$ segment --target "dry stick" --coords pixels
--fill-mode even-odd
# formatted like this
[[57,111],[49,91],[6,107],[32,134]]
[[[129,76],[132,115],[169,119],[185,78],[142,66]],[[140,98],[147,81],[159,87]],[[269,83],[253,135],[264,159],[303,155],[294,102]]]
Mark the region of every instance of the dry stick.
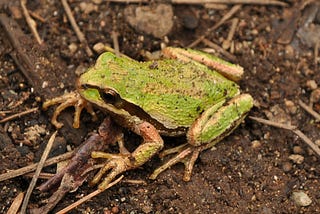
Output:
[[58,131],[55,131],[50,138],[48,142],[41,158],[38,165],[34,176],[31,181],[22,204],[21,210],[21,214],[27,213],[26,212],[27,206],[32,192],[35,186],[40,173],[43,167],[51,149],[55,139],[55,137]]
[[204,38],[202,42],[207,46],[215,50],[223,55],[231,61],[234,62],[236,61],[236,57],[232,54],[225,50],[223,48],[209,40],[205,38]]
[[26,20],[26,21],[38,43],[38,44],[42,44],[43,42],[38,33],[37,28],[36,30],[37,25],[36,23],[31,17],[26,7],[27,0],[22,0],[20,1],[24,16],[25,16]]
[[287,4],[283,2],[275,0],[203,0],[172,0],[172,3],[179,4],[198,4],[209,3],[213,3],[232,4],[250,4],[267,5],[274,5],[283,6],[287,6]]
[[237,11],[241,9],[241,5],[236,5],[232,7],[229,12],[224,15],[220,21],[206,31],[205,34],[200,37],[193,42],[188,46],[190,48],[195,46],[205,39],[206,35],[207,36],[213,31],[220,27],[223,23],[234,15]]
[[90,57],[94,54],[88,45],[87,41],[84,35],[81,31],[76,22],[74,16],[73,16],[70,8],[67,2],[67,0],[61,0],[63,6],[69,20],[71,25],[75,32],[80,42],[84,45],[86,53]]
[[108,184],[106,188],[102,190],[100,189],[98,189],[88,195],[85,196],[79,200],[68,206],[56,213],[57,214],[63,214],[68,212],[76,207],[81,204],[92,198],[97,195],[108,189],[116,184],[121,181],[124,176],[122,174],[119,178],[112,182]]
[[114,31],[112,31],[111,35],[113,42],[114,52],[116,56],[120,56],[120,52],[118,38],[118,33]]
[[35,108],[34,108],[27,110],[23,112],[17,113],[7,117],[1,120],[0,119],[0,123],[3,123],[14,119],[25,115],[36,111],[38,110],[38,107],[37,107]]
[[320,41],[318,40],[315,45],[314,50],[314,61],[316,68],[318,63],[319,49],[320,45]]
[[[28,173],[34,171],[37,167],[39,163],[35,163],[25,167],[15,170],[5,173],[0,175],[0,182],[6,180]],[[45,162],[44,166],[48,166],[70,158],[74,155],[74,152],[72,151],[49,159]]]
[[137,185],[147,185],[147,182],[144,180],[140,180],[126,179],[128,180],[123,180],[122,183],[125,183]]
[[16,214],[18,211],[20,207],[24,197],[24,193],[22,192],[20,192],[15,198],[7,212],[7,214]]
[[320,148],[315,144],[303,133],[294,126],[284,124],[275,122],[274,121],[266,120],[264,119],[251,116],[248,117],[251,119],[267,125],[276,127],[292,131],[294,133],[298,136],[306,143],[310,146],[313,151],[320,157]]
[[[222,45],[222,48],[226,50],[230,48],[231,49],[230,46],[231,48],[231,43],[236,30],[237,25],[238,25],[239,20],[238,18],[234,18],[233,17],[232,22],[228,35],[226,41],[225,39]],[[229,51],[231,52],[233,51]]]
[[[49,173],[40,173],[39,176],[40,179],[46,179],[47,180],[53,177],[55,174]],[[36,173],[31,172],[26,174],[23,176],[30,177],[32,178],[35,174]]]
[[[266,5],[270,5],[287,6],[287,4],[283,2],[275,0],[171,0],[170,2],[174,4],[199,4],[212,3],[231,4],[251,4]],[[147,3],[151,0],[109,0],[109,2],[128,3]]]
[[29,14],[34,18],[38,20],[43,23],[47,22],[46,21],[45,19],[38,14],[28,10]]
[[316,119],[316,121],[320,121],[320,115],[316,112],[310,107],[302,101],[300,99],[299,101],[299,105],[306,111]]

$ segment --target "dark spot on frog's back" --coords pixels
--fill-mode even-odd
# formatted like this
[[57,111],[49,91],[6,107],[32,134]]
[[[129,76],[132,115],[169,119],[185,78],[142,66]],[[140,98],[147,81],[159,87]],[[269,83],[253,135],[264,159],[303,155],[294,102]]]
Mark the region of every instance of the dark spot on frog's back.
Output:
[[152,69],[157,69],[158,68],[158,64],[157,61],[153,61],[152,64],[149,65],[149,68]]
[[228,90],[226,89],[225,88],[223,93],[225,97],[228,93]]
[[105,75],[103,74],[99,77],[102,79],[106,78],[105,77]]

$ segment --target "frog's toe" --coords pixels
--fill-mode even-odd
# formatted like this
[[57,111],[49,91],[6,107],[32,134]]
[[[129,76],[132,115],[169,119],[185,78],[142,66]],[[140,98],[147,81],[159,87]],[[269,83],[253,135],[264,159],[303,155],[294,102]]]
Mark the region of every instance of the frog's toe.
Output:
[[80,115],[84,107],[92,116],[94,121],[98,118],[97,117],[93,109],[91,104],[85,101],[78,92],[70,92],[58,97],[45,101],[47,102],[44,102],[42,108],[45,110],[49,107],[53,105],[59,104],[57,108],[55,110],[52,117],[51,122],[55,127],[59,129],[63,126],[63,123],[57,122],[57,118],[60,114],[63,111],[67,108],[72,106],[75,108],[75,112],[73,126],[75,128],[79,128],[80,122]]
[[184,181],[188,181],[190,180],[193,167],[202,149],[201,147],[195,147],[187,144],[183,144],[183,145],[176,147],[175,148],[166,150],[161,153],[160,156],[161,157],[174,153],[179,153],[174,157],[172,158],[167,162],[158,168],[151,174],[150,179],[156,179],[157,176],[162,172],[179,162],[183,162],[185,166],[185,170],[183,179]]
[[109,172],[109,173],[98,186],[99,189],[102,190],[106,189],[111,182],[115,179],[115,177],[124,172],[130,169],[131,169],[131,163],[129,158],[130,156],[129,155],[121,154],[113,154],[101,152],[92,152],[92,157],[95,158],[106,158],[108,159],[106,163],[95,176],[90,183],[90,185],[94,185],[98,183],[104,175],[105,173]]

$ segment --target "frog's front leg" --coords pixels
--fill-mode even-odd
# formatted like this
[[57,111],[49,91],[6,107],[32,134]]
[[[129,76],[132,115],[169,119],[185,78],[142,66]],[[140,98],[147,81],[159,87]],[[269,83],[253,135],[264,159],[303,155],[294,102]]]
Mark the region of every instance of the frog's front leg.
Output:
[[110,171],[108,175],[104,178],[103,182],[99,185],[99,189],[103,190],[107,187],[110,182],[118,175],[128,170],[137,168],[141,166],[162,149],[164,144],[162,139],[160,135],[155,127],[149,123],[144,121],[138,121],[133,129],[134,132],[139,135],[143,138],[142,144],[137,147],[131,154],[124,147],[121,139],[119,143],[120,150],[120,154],[113,154],[101,152],[93,152],[92,155],[93,158],[106,158],[108,159],[105,165],[97,174],[91,182],[92,185],[97,184],[106,172]]
[[226,102],[225,100],[221,101],[205,111],[193,124],[188,131],[187,136],[188,143],[168,150],[163,151],[160,155],[160,157],[175,153],[179,153],[177,155],[154,171],[150,178],[155,179],[160,173],[178,162],[183,162],[185,165],[184,181],[190,180],[191,173],[195,162],[197,159],[201,151],[210,148],[232,132],[243,120],[253,105],[253,98],[248,94],[241,94]]

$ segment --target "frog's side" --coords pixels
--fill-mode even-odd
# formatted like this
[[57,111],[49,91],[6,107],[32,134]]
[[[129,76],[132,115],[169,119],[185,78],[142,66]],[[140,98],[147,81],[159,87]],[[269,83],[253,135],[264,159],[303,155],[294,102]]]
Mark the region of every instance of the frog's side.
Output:
[[[115,176],[126,170],[138,167],[143,164],[163,148],[163,142],[160,134],[164,135],[175,136],[186,134],[188,143],[162,152],[162,156],[178,152],[178,155],[159,168],[150,177],[154,178],[162,171],[180,161],[185,163],[186,167],[184,179],[189,180],[194,163],[201,151],[211,147],[231,132],[243,119],[253,104],[252,96],[245,94],[240,95],[239,87],[236,83],[226,78],[232,76],[232,69],[242,72],[240,68],[200,52],[171,48],[167,48],[165,52],[181,60],[168,59],[152,62],[140,62],[124,57],[118,57],[108,52],[101,55],[97,61],[96,65],[81,76],[78,81],[78,91],[85,102],[93,103],[107,113],[120,125],[142,136],[143,142],[134,152],[130,153],[124,148],[122,143],[119,144],[121,153],[116,155],[98,152],[92,153],[93,157],[101,157],[108,158],[106,165],[96,176],[92,183],[97,183],[105,172],[112,169],[111,173],[106,177],[100,188],[105,188]],[[192,60],[203,61],[207,64],[224,69],[224,76],[202,64]],[[238,75],[233,79],[239,79]]]
[[177,60],[169,59],[152,62],[139,62],[125,58],[120,58],[109,52],[100,55],[96,65],[81,76],[79,81],[81,85],[86,85],[89,87],[97,88],[101,91],[110,92],[112,90],[119,96],[113,97],[114,101],[103,100],[103,97],[96,94],[93,99],[85,98],[101,107],[104,103],[108,103],[112,102],[118,109],[124,109],[131,114],[149,122],[156,127],[161,134],[170,135],[178,135],[175,133],[185,132],[203,111],[223,100],[233,97],[239,93],[239,88],[236,83],[227,79],[218,73],[201,64],[193,62],[182,62]]

